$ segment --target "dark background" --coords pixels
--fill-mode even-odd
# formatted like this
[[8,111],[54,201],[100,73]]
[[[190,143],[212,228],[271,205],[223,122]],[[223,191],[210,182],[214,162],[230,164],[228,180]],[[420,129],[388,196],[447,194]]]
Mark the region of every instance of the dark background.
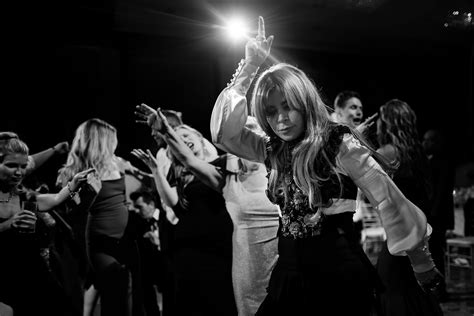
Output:
[[[278,60],[292,63],[303,69],[314,79],[328,105],[340,90],[354,89],[361,94],[366,116],[373,114],[380,105],[392,98],[398,98],[408,102],[418,115],[420,136],[429,128],[441,128],[449,136],[452,155],[457,165],[473,159],[473,30],[472,26],[450,21],[453,11],[474,12],[473,0],[359,0],[286,0],[270,1],[139,0],[79,1],[74,0],[32,4],[22,3],[11,4],[5,11],[7,27],[3,42],[4,88],[0,130],[11,130],[19,133],[34,153],[65,140],[71,142],[76,127],[87,118],[100,117],[117,127],[119,139],[118,154],[141,166],[130,154],[131,149],[153,147],[153,142],[146,127],[135,124],[134,107],[141,102],[182,112],[185,121],[209,137],[209,119],[215,99],[228,82],[244,52],[244,42],[231,43],[215,25],[222,25],[231,13],[239,13],[246,17],[250,27],[256,27],[258,14],[265,18],[267,35],[275,35],[272,53]],[[38,176],[54,179],[56,170],[64,161],[65,156],[54,159],[39,171]]]

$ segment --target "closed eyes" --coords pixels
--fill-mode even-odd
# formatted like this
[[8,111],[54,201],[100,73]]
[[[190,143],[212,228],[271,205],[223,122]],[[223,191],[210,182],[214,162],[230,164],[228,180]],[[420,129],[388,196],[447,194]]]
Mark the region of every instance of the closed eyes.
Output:
[[27,164],[20,164],[22,165],[14,164],[10,164],[8,163],[4,165],[9,168],[15,168],[15,169],[19,167],[22,169],[26,169],[27,168]]
[[276,108],[272,106],[268,106],[266,107],[265,108],[265,112],[266,116],[272,116],[276,114],[277,112]]
[[[278,113],[278,109],[277,107],[272,105],[269,105],[265,107],[265,112],[266,116],[273,116]],[[281,109],[286,112],[292,111],[291,110],[291,108],[286,101],[281,104]]]

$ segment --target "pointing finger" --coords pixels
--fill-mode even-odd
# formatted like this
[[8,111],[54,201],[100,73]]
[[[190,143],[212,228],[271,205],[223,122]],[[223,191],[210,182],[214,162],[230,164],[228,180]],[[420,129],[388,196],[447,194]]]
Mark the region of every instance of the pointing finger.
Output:
[[259,16],[258,26],[258,30],[257,39],[260,40],[264,40],[265,38],[265,29],[264,20],[262,16]]
[[367,118],[367,122],[368,121],[375,119],[378,115],[378,113],[376,113]]

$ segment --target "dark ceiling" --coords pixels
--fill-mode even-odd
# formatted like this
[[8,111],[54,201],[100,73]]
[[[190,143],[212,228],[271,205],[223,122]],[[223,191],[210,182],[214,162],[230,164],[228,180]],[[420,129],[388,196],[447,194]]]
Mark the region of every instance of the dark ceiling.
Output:
[[137,128],[131,115],[134,106],[140,102],[169,107],[183,112],[187,122],[205,133],[209,133],[208,122],[213,102],[230,77],[243,53],[243,42],[234,45],[227,41],[218,27],[235,14],[246,18],[250,26],[256,26],[259,14],[265,18],[267,35],[275,35],[273,53],[281,55],[307,71],[319,85],[329,104],[340,89],[352,89],[361,92],[367,114],[373,113],[380,104],[393,97],[404,99],[418,112],[421,130],[434,126],[445,126],[454,136],[453,145],[459,152],[455,155],[460,161],[467,153],[466,146],[474,137],[472,83],[474,49],[472,27],[454,23],[444,27],[454,11],[474,13],[472,0],[188,0],[53,0],[45,2],[6,2],[4,8],[7,31],[3,38],[4,67],[2,71],[7,83],[2,104],[2,130],[16,130],[35,151],[73,137],[74,128],[84,120],[94,116],[106,119],[121,130],[121,150],[127,156],[132,148],[149,144],[147,130]]
[[136,0],[130,1],[118,0],[114,4],[114,29],[120,32],[146,34],[179,39],[191,39],[206,45],[219,38],[219,31],[212,25],[223,25],[228,18],[235,14],[246,17],[252,28],[256,23],[259,14],[265,18],[268,36],[273,33],[276,37],[275,44],[282,48],[360,53],[372,53],[409,52],[415,50],[422,53],[450,49],[454,46],[472,44],[472,20],[469,25],[455,24],[444,26],[452,12],[474,12],[474,2],[470,0],[312,0],[246,0],[236,1],[214,0],[153,0]]
[[205,47],[215,47],[215,41],[222,41],[222,37],[215,25],[224,25],[227,19],[235,14],[245,17],[251,27],[255,26],[259,14],[265,18],[268,33],[276,36],[275,45],[285,49],[294,49],[371,54],[415,52],[434,53],[460,45],[471,46],[472,40],[473,24],[451,23],[449,27],[443,26],[455,10],[461,13],[456,17],[461,18],[464,12],[474,13],[474,0],[107,0],[103,1],[89,0],[72,0],[66,1],[54,0],[46,3],[34,3],[32,7],[25,8],[19,3],[11,4],[16,7],[10,16],[12,29],[16,33],[23,28],[28,32],[38,32],[34,35],[44,41],[50,38],[55,42],[82,37],[119,35],[134,36],[150,36],[175,40],[190,40],[197,45]]

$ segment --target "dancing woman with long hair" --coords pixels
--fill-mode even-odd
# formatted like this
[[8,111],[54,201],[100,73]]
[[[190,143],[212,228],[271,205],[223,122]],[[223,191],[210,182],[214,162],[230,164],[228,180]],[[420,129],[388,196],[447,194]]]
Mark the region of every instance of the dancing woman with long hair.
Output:
[[[95,117],[82,123],[76,130],[75,136],[65,166],[60,170],[58,182],[64,184],[75,172],[89,168],[95,168],[99,180],[96,192],[81,194],[80,211],[87,212],[87,221],[85,229],[85,240],[88,263],[90,264],[94,285],[98,289],[101,300],[101,315],[130,315],[132,306],[131,287],[131,275],[137,265],[138,258],[136,245],[125,234],[128,218],[128,209],[126,204],[124,172],[120,158],[114,154],[118,143],[116,128],[108,123]],[[139,306],[138,301],[134,295],[134,307]]]
[[267,136],[259,135],[245,128],[248,112],[246,94],[264,60],[269,56],[273,36],[266,38],[263,18],[259,17],[258,37],[249,39],[246,45],[246,56],[229,86],[219,95],[212,114],[211,125],[213,140],[219,148],[249,160],[265,162],[269,174],[268,197],[281,208],[282,216],[279,231],[279,257],[271,277],[266,297],[256,315],[320,315],[322,310],[330,310],[332,315],[369,315],[374,300],[373,293],[377,283],[377,277],[373,267],[363,252],[355,233],[352,218],[354,212],[357,189],[361,189],[380,215],[388,237],[388,248],[392,254],[409,256],[417,279],[424,285],[439,281],[439,275],[425,247],[430,230],[423,212],[404,196],[383,169],[390,166],[350,128],[331,121],[327,110],[313,82],[298,68],[285,63],[277,63],[258,75],[253,91],[249,107]]
[[[380,146],[378,152],[399,166],[393,174],[393,180],[406,197],[418,207],[426,212],[430,211],[432,198],[432,191],[428,161],[423,151],[418,132],[416,114],[406,102],[394,98],[381,106],[379,110],[379,117],[377,121],[377,138]],[[419,287],[407,257],[391,255],[386,243],[378,256],[377,269],[385,287],[380,297],[381,314],[392,316],[427,315],[434,316],[443,314],[439,304],[433,296],[425,292]]]

